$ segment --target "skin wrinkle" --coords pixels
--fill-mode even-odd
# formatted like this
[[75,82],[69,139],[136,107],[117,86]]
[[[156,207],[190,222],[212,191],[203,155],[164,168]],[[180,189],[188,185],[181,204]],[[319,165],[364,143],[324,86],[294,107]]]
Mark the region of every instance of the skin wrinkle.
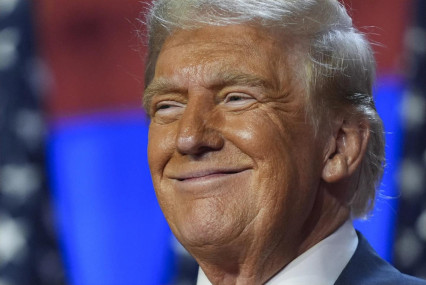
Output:
[[[316,137],[314,127],[305,115],[307,106],[305,92],[300,86],[298,77],[292,77],[296,56],[291,56],[288,42],[284,45],[262,29],[241,25],[223,27],[206,27],[193,31],[179,31],[167,39],[158,58],[154,78],[147,90],[150,111],[159,101],[176,100],[180,103],[151,113],[148,150],[148,157],[155,190],[161,207],[174,234],[196,259],[213,284],[263,284],[293,259],[332,232],[348,218],[350,210],[329,191],[329,185],[321,179],[328,164],[331,170],[335,161],[325,156],[335,140],[331,130],[328,135]],[[203,169],[229,169],[233,167],[238,171],[232,174],[220,174],[212,177],[176,179]],[[249,96],[239,97],[236,102],[223,100],[231,92],[242,93]]]
[[[272,89],[271,83],[267,80],[250,74],[241,74],[241,72],[234,71],[231,69],[226,69],[222,70],[219,70],[213,73],[214,78],[210,82],[204,84],[210,89],[219,90],[227,86],[239,86],[237,85],[252,87],[260,87],[265,88]],[[149,112],[150,116],[152,112],[149,107],[152,103],[153,98],[156,96],[161,96],[162,94],[179,93],[183,95],[187,95],[187,90],[182,88],[177,87],[180,86],[172,81],[178,81],[177,79],[170,81],[164,78],[158,78],[153,81],[147,88],[144,95],[144,106]]]

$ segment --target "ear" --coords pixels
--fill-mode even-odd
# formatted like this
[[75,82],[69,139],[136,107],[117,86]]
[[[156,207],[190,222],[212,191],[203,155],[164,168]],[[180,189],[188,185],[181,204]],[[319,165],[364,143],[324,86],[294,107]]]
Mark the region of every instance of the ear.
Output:
[[325,165],[322,172],[322,178],[325,182],[334,183],[350,177],[358,168],[365,154],[368,141],[370,128],[368,123],[365,119],[361,121],[355,117],[347,120],[341,120],[336,126],[333,131],[333,135],[329,143],[329,150],[326,158]]

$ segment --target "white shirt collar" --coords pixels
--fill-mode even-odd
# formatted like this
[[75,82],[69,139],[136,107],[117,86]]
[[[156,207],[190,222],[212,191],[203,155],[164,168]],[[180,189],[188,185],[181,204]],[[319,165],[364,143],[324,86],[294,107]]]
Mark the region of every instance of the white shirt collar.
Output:
[[[266,283],[266,285],[304,285],[308,284],[325,285],[333,285],[355,252],[358,244],[358,238],[350,220],[348,221],[332,234],[306,251],[291,262]],[[200,267],[198,276],[197,285],[211,285],[211,284]]]

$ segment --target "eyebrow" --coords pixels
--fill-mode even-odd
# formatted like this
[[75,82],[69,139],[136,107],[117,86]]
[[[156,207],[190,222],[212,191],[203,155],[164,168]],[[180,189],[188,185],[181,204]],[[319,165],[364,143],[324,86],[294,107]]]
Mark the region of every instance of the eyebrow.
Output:
[[144,92],[143,97],[143,106],[146,111],[149,111],[149,107],[154,96],[160,94],[165,94],[178,89],[176,84],[173,84],[170,80],[163,78],[157,78],[159,79],[154,79],[147,87]]
[[[272,88],[272,83],[264,78],[257,75],[250,74],[232,71],[220,71],[214,74],[214,76],[205,84],[211,89],[215,89],[219,90],[227,86],[233,86],[238,85],[242,86],[255,87]],[[179,85],[175,80],[166,78],[157,78],[152,81],[145,90],[143,98],[143,105],[145,109],[149,111],[149,107],[154,96],[157,95],[171,93],[184,93],[188,90],[186,88]]]

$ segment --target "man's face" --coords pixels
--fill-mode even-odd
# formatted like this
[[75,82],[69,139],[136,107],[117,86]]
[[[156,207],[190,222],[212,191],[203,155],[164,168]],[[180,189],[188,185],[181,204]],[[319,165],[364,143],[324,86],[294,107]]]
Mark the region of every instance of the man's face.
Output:
[[194,249],[207,246],[236,245],[254,248],[268,242],[273,247],[281,243],[299,238],[311,216],[323,165],[323,144],[314,137],[313,127],[305,118],[306,101],[301,84],[293,77],[296,60],[281,43],[263,30],[243,25],[222,27],[207,27],[192,31],[177,31],[166,40],[157,61],[154,78],[145,95],[148,103],[151,120],[149,135],[148,156],[154,186],[160,204],[173,232],[185,247]]

